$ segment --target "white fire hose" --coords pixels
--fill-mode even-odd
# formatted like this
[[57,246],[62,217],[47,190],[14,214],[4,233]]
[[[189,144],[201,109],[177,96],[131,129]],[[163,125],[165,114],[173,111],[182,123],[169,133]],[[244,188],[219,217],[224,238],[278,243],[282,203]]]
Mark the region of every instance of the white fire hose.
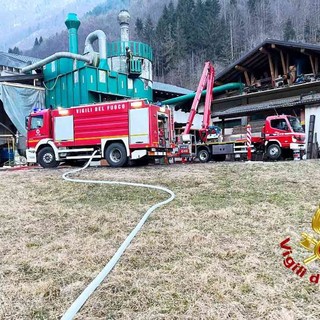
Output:
[[89,160],[84,167],[66,172],[62,176],[63,179],[72,182],[82,183],[99,184],[119,185],[140,187],[159,190],[167,193],[171,196],[168,199],[157,203],[150,207],[133,230],[131,232],[118,249],[114,255],[92,282],[87,286],[61,318],[61,320],[70,320],[74,318],[74,317],[84,304],[90,296],[108,275],[117,263],[124,252],[130,244],[130,243],[140,230],[150,215],[153,211],[161,206],[166,204],[170,202],[175,198],[175,194],[170,190],[166,188],[158,186],[143,184],[139,183],[121,182],[115,181],[93,180],[73,179],[68,176],[76,172],[82,171],[88,167],[93,158],[97,151],[95,151]]

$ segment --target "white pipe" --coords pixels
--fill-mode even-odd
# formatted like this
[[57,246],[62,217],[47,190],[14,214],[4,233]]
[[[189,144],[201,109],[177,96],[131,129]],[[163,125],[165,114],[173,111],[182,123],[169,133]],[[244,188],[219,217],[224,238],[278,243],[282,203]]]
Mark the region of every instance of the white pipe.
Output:
[[58,52],[38,62],[31,65],[25,67],[20,70],[24,73],[25,72],[27,72],[36,69],[45,65],[51,62],[60,58],[68,58],[75,59],[80,61],[84,61],[90,64],[92,63],[92,59],[91,57],[87,57],[79,54],[76,54],[68,52]]
[[99,56],[100,60],[107,60],[107,53],[106,48],[107,44],[106,41],[106,37],[105,33],[101,30],[96,30],[88,35],[85,41],[85,46],[84,53],[94,53],[93,44],[94,41],[99,40]]
[[94,180],[90,180],[76,179],[68,178],[67,176],[73,173],[81,171],[88,167],[94,156],[96,152],[95,151],[88,162],[83,168],[77,169],[67,172],[62,176],[65,180],[73,182],[84,183],[118,185],[131,186],[154,189],[166,192],[171,196],[168,199],[157,203],[148,209],[147,211],[136,226],[127,237],[111,259],[96,277],[85,289],[80,295],[73,303],[60,320],[69,320],[73,319],[76,314],[95,290],[108,275],[117,263],[122,255],[129,245],[132,240],[136,235],[142,227],[150,215],[153,211],[161,206],[166,204],[170,202],[175,198],[175,194],[170,190],[166,188],[158,186],[144,184],[138,183],[122,182],[114,181]]
[[45,88],[32,86],[33,85],[27,85],[19,83],[3,82],[1,82],[1,85],[11,86],[21,88],[27,88],[35,90],[44,91],[45,91]]

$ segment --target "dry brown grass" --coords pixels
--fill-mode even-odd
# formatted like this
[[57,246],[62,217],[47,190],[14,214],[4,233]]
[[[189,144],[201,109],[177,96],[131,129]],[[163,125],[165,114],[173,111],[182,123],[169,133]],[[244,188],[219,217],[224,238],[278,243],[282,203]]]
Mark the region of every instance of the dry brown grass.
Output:
[[[162,185],[169,187],[176,193],[176,200],[153,214],[106,281],[101,285],[78,314],[77,319],[320,319],[320,285],[311,285],[306,278],[300,278],[284,267],[279,243],[289,235],[294,249],[293,257],[300,262],[308,255],[298,244],[301,232],[312,233],[310,225],[312,215],[319,202],[320,163],[316,161],[305,162],[259,163],[217,163],[118,169],[89,169],[80,176],[92,179],[113,179]],[[58,319],[107,262],[150,204],[167,196],[159,192],[127,187],[81,185],[62,181],[61,175],[66,169],[20,172],[0,172],[1,203],[0,217],[0,319]],[[320,261],[309,266],[310,272],[320,272]]]

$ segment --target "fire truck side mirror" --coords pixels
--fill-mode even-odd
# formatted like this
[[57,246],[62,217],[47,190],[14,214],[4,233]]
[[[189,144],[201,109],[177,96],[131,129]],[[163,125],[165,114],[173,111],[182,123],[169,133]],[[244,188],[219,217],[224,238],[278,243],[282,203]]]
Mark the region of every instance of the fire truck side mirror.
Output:
[[28,132],[29,129],[29,117],[28,115],[25,119],[25,127]]

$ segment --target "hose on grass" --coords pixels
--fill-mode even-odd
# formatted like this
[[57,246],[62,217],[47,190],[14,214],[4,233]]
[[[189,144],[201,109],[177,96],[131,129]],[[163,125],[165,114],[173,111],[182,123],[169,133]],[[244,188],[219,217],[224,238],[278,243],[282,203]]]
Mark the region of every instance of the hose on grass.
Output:
[[84,290],[72,304],[62,317],[61,320],[70,320],[74,318],[74,317],[84,304],[91,295],[101,283],[109,274],[118,262],[122,255],[128,247],[133,239],[137,234],[153,211],[162,206],[170,202],[175,198],[175,194],[170,190],[164,187],[138,183],[122,182],[116,181],[94,180],[75,179],[70,177],[70,175],[83,170],[87,168],[90,164],[93,158],[97,151],[95,151],[89,160],[84,167],[72,170],[65,173],[61,176],[64,180],[76,183],[105,184],[112,185],[129,186],[159,190],[167,193],[171,196],[169,198],[163,201],[159,202],[155,204],[149,208],[135,227],[121,245],[111,259],[100,272]]

